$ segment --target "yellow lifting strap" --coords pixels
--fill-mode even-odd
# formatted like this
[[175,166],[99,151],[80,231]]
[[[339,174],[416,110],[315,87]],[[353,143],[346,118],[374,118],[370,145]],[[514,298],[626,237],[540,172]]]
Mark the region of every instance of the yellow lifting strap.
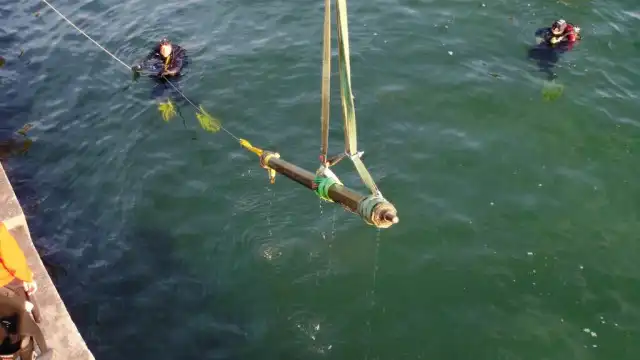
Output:
[[338,31],[338,55],[340,84],[344,122],[345,142],[345,151],[349,156],[353,163],[360,177],[364,183],[369,189],[373,195],[381,195],[372,177],[362,161],[357,148],[357,137],[355,108],[354,104],[351,83],[351,77],[350,56],[348,30],[348,21],[346,0],[336,0],[336,8]]
[[323,41],[323,55],[322,78],[322,82],[321,99],[322,103],[321,108],[321,153],[320,160],[322,166],[326,163],[328,154],[328,140],[329,132],[330,110],[330,86],[331,64],[331,0],[325,0],[324,30]]

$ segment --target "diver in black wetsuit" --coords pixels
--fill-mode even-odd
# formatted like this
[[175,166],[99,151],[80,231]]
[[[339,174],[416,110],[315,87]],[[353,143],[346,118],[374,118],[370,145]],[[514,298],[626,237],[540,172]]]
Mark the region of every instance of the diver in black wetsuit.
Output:
[[529,58],[537,61],[539,69],[546,74],[549,80],[555,79],[558,76],[552,71],[558,61],[561,54],[571,50],[573,46],[580,38],[580,28],[574,25],[567,23],[565,20],[561,19],[554,22],[551,27],[547,27],[539,29],[534,33],[538,40],[538,44],[529,49],[528,56]]
[[168,39],[163,38],[140,63],[132,67],[135,72],[135,77],[142,73],[147,74],[158,82],[152,92],[152,96],[157,99],[163,98],[166,90],[174,90],[172,86],[166,84],[169,80],[174,86],[178,87],[178,80],[188,61],[186,54],[186,50],[178,45],[171,43]]
[[157,44],[140,64],[134,66],[133,70],[137,72],[149,72],[157,77],[166,77],[179,76],[186,62],[186,50],[178,45],[172,44],[168,39],[164,38]]

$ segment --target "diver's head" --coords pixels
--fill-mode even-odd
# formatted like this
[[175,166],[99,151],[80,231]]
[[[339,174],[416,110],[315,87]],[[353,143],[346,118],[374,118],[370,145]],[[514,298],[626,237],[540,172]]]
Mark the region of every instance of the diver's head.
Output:
[[164,38],[160,41],[160,54],[165,58],[169,57],[171,53],[172,49],[172,47],[171,43],[168,39]]
[[554,35],[559,35],[563,34],[567,26],[566,20],[560,19],[552,23],[551,30]]

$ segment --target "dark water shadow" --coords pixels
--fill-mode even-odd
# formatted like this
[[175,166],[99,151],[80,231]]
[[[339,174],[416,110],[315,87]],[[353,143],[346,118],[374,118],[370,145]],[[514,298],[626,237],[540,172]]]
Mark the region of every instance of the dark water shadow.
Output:
[[31,235],[34,245],[53,283],[57,286],[60,280],[64,278],[67,274],[67,266],[72,260],[62,252],[58,251],[47,235],[44,225],[50,217],[52,222],[57,220],[51,218],[52,212],[46,211],[42,211],[40,207],[42,200],[42,194],[38,190],[38,186],[41,182],[32,175],[36,171],[30,171],[28,154],[12,158],[3,163],[7,176],[22,207]]
[[[37,172],[29,158],[29,151],[34,143],[31,135],[35,129],[29,130],[25,136],[16,133],[22,126],[33,121],[34,96],[37,90],[32,84],[37,77],[42,64],[30,62],[30,50],[23,47],[24,40],[21,33],[11,27],[0,31],[0,45],[3,55],[7,61],[3,68],[7,70],[8,76],[0,81],[0,118],[2,122],[0,126],[0,159],[22,207],[29,226],[34,244],[52,278],[55,282],[59,275],[64,273],[64,268],[58,265],[62,263],[51,257],[46,245],[39,241],[39,237],[33,233],[38,227],[34,222],[34,214],[39,212],[40,195],[37,188],[38,181],[31,176]],[[2,1],[0,5],[0,14],[6,15],[6,18],[24,16],[31,18],[32,13],[22,13],[15,10],[15,3]]]
[[536,62],[540,72],[544,73],[549,81],[558,78],[554,71],[555,68],[560,58],[560,51],[547,45],[543,43],[532,47],[528,51],[528,58]]
[[76,289],[84,290],[83,300],[73,304],[70,308],[77,326],[84,330],[84,337],[97,359],[139,358],[144,359],[166,359],[213,358],[216,353],[223,350],[231,339],[227,336],[219,335],[211,326],[215,321],[215,316],[209,311],[216,298],[215,292],[207,287],[205,274],[192,274],[185,262],[174,250],[179,243],[166,228],[139,227],[134,225],[119,241],[127,247],[118,259],[100,267],[70,273],[68,281],[77,284]]
[[[44,262],[49,266],[52,278],[72,318],[85,341],[97,359],[125,358],[160,359],[191,358],[234,358],[229,356],[219,357],[221,353],[229,353],[230,344],[243,344],[245,340],[242,335],[231,333],[216,325],[219,319],[233,324],[235,316],[224,309],[216,309],[211,306],[216,300],[215,291],[206,287],[207,274],[194,274],[175,250],[180,244],[167,228],[151,228],[134,225],[115,240],[109,239],[91,211],[73,220],[64,220],[64,212],[39,207],[40,202],[59,203],[58,199],[70,199],[73,195],[72,189],[48,184],[29,175],[28,167],[18,165],[9,176],[24,208],[35,243]],[[43,199],[34,184],[46,187],[50,195]],[[90,243],[80,256],[75,251],[80,243]],[[113,259],[114,248],[121,256]],[[106,264],[99,267],[96,263]],[[123,246],[126,250],[118,251]]]
[[40,202],[39,196],[36,186],[38,182],[32,175],[36,171],[29,166],[29,151],[33,144],[30,134],[34,129],[29,130],[24,136],[15,132],[23,126],[31,111],[33,103],[30,98],[25,98],[17,88],[9,87],[0,106],[0,119],[4,120],[0,127],[0,160],[19,200],[31,231],[34,244],[54,283],[59,275],[65,272],[59,261],[49,255],[46,245],[39,241],[37,236],[34,236],[32,227],[34,216],[38,211],[38,206]]

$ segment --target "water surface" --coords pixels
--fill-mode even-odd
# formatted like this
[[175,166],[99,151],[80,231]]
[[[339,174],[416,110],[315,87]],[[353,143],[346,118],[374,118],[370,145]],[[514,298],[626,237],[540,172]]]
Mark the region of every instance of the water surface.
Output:
[[[499,1],[485,4],[473,1],[349,1],[349,22],[360,148],[367,153],[366,162],[383,193],[398,207],[401,223],[381,233],[282,177],[270,186],[256,158],[223,133],[209,134],[198,128],[191,108],[181,109],[189,122],[186,130],[180,119],[164,123],[151,96],[152,83],[143,79],[133,84],[129,72],[38,2],[0,0],[0,48],[7,63],[0,71],[2,130],[5,135],[29,121],[35,124],[30,154],[5,162],[29,216],[29,224],[46,257],[63,264],[68,274],[58,280],[59,289],[80,331],[98,359],[424,359],[637,359],[640,355],[640,274],[638,158],[640,129],[638,37],[640,9],[634,1]],[[137,61],[163,35],[186,47],[193,61],[182,85],[187,95],[221,119],[228,130],[313,171],[320,148],[320,86],[323,7],[322,1],[170,1],[60,0],[56,7],[127,64]],[[560,16],[583,27],[584,40],[559,63],[558,80],[566,89],[555,103],[542,100],[543,76],[525,56],[534,30]],[[333,97],[331,152],[339,152],[342,146],[339,101]],[[346,160],[335,169],[345,183],[364,189]]]

